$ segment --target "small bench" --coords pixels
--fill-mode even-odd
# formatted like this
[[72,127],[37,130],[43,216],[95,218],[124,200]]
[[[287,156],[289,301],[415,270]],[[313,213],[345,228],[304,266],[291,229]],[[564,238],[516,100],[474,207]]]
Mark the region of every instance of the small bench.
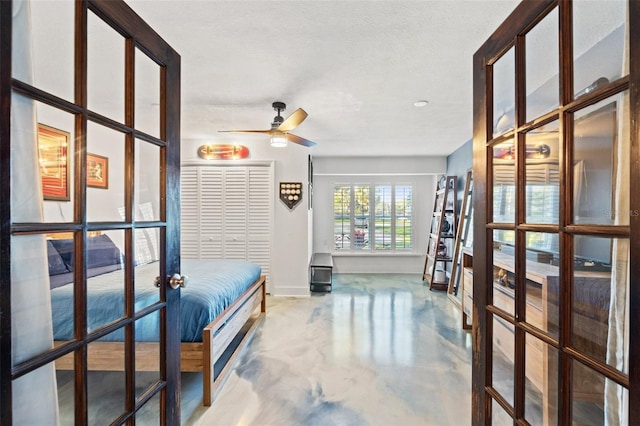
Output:
[[330,292],[332,288],[332,270],[333,266],[332,255],[329,253],[313,253],[310,265],[310,291],[326,291]]

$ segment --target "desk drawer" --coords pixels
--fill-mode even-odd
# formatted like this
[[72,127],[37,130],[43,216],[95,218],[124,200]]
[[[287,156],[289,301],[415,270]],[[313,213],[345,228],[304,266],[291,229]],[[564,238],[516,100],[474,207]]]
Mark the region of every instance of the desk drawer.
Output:
[[[543,392],[544,375],[546,371],[542,350],[547,350],[542,341],[527,334],[525,346],[525,363],[526,375],[536,388]],[[493,323],[493,342],[496,348],[513,364],[515,349],[514,330],[513,326],[506,321],[494,315],[495,320]]]
[[516,314],[515,313],[515,308],[513,290],[508,289],[499,285],[500,284],[493,284],[493,304],[497,307],[512,315]]

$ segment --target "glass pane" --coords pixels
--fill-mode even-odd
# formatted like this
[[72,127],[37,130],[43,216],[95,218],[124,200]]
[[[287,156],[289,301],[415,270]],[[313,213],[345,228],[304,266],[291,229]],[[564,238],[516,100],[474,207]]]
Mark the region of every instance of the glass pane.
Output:
[[493,122],[494,136],[504,133],[514,128],[515,122],[514,110],[515,106],[515,50],[512,46],[493,66]]
[[159,247],[159,228],[147,228],[143,229],[136,229],[134,245],[135,245],[135,268],[134,272],[135,286],[135,309],[138,310],[148,306],[160,300],[159,290],[155,285],[155,281],[156,277],[160,276]]
[[[14,95],[12,101],[16,107],[12,111],[25,109],[36,113],[11,115],[11,148],[12,163],[25,165],[24,167],[11,167],[12,203],[12,222],[32,222],[36,223],[49,222],[73,222],[73,184],[74,119],[72,115],[55,108],[28,99],[19,95]],[[44,205],[37,202],[44,199]],[[36,117],[41,121],[36,122]]]
[[514,259],[515,253],[515,231],[493,230],[494,243],[493,260],[493,304],[503,310],[515,316],[515,304],[514,300],[515,294],[515,263]]
[[525,373],[526,378],[525,385],[525,418],[531,425],[539,425],[546,424],[551,425],[556,424],[557,414],[557,378],[558,354],[557,350],[531,335],[526,334]]
[[106,221],[124,221],[125,162],[125,135],[111,129],[89,122],[87,132],[87,218],[89,222]]
[[395,187],[395,248],[398,250],[408,250],[412,248],[412,233],[413,229],[412,222],[412,186],[401,186],[399,185]]
[[140,140],[136,138],[135,195],[135,200],[137,208],[135,213],[136,217],[136,221],[155,221],[160,220],[160,147]]
[[123,335],[125,330],[118,330],[88,345],[88,363],[87,388],[88,424],[110,424],[125,411],[126,385]]
[[515,179],[515,161],[516,149],[513,140],[512,140],[493,146],[493,162],[492,166],[493,180],[493,222],[512,223],[515,221],[516,194]]
[[160,406],[162,392],[159,392],[154,396],[142,407],[136,412],[136,424],[141,425],[161,425],[160,414],[161,404]]
[[335,249],[350,249],[351,245],[350,242],[351,226],[350,222],[351,208],[351,188],[348,186],[337,186],[334,191],[334,227]]
[[158,311],[157,311],[135,321],[135,337],[136,341],[135,345],[136,357],[135,362],[136,376],[135,378],[136,398],[138,398],[151,386],[160,380],[160,316]]
[[13,365],[23,362],[49,349],[52,345],[51,312],[49,306],[49,286],[47,260],[47,247],[44,235],[11,236],[11,315],[12,327],[11,340],[13,353],[11,359]]
[[73,370],[73,352],[65,357],[65,364],[69,364],[61,369],[60,360],[56,361],[56,380],[57,386],[60,421],[60,425],[72,425],[75,421],[75,374]]
[[576,349],[616,368],[626,373],[628,358],[628,335],[624,333],[626,326],[625,312],[628,308],[629,265],[628,261],[630,256],[629,241],[625,239],[616,239],[585,236],[575,236],[574,241],[574,269],[572,298],[573,304],[573,325],[572,344]]
[[501,318],[493,315],[493,332],[492,351],[493,355],[492,384],[494,389],[500,393],[512,407],[514,403],[514,380],[515,330],[514,326]]
[[[605,400],[605,377],[585,366],[577,361],[572,361],[572,404],[573,424],[596,426],[605,425],[605,418],[614,419],[620,417],[622,404],[616,406],[615,401],[628,391],[610,380],[607,384],[607,395],[610,400]],[[607,424],[627,424],[627,422],[621,421],[617,421]]]
[[44,425],[57,424],[53,421],[58,410],[58,406],[59,402],[56,398],[55,367],[53,363],[49,363],[21,377],[16,379],[11,383],[12,389],[12,407],[13,425]]
[[[61,0],[56,2],[44,1],[34,1],[29,3],[31,10],[31,26],[38,31],[32,31],[33,61],[34,86],[72,102],[74,95],[74,31],[73,31],[75,16],[74,2],[70,0]],[[21,75],[15,75],[20,79],[27,82],[30,80]],[[14,75],[16,70],[17,60],[14,64]]]
[[73,282],[74,246],[73,233],[52,233],[47,235],[47,247],[49,278],[51,290],[51,311],[53,327],[54,340],[58,343],[74,339],[74,287]]
[[573,23],[574,45],[573,49],[574,61],[574,83],[575,99],[594,90],[599,87],[624,75],[628,74],[628,64],[625,64],[624,52],[628,42],[628,31],[626,27],[627,15],[627,2],[622,0],[596,1],[578,0],[573,3]]
[[496,401],[492,401],[492,407],[491,426],[512,426],[514,423],[513,419],[510,416]]
[[575,113],[574,122],[574,169],[573,173],[574,185],[573,191],[574,201],[574,222],[580,224],[628,225],[630,216],[637,216],[639,212],[630,210],[628,194],[630,185],[629,174],[630,137],[628,123],[630,119],[628,115],[629,108],[628,91],[610,98]]
[[526,223],[559,224],[560,193],[559,164],[559,143],[558,122],[554,122],[526,134],[525,186]]
[[136,48],[135,53],[135,128],[156,137],[160,138],[160,67],[145,54]]
[[527,122],[556,108],[559,104],[559,75],[558,8],[555,8],[526,35],[526,118]]
[[110,231],[102,232],[98,231],[94,234],[87,237],[87,262],[86,266],[87,280],[87,316],[88,332],[91,332],[120,318],[125,315],[125,278],[123,261],[125,256],[124,241],[124,231]]
[[[354,225],[353,248],[360,249],[370,249],[369,240],[370,206],[370,186],[355,186],[353,190],[354,192],[354,203],[353,207],[354,213]],[[376,245],[377,243],[378,225],[376,217]],[[378,208],[378,203],[376,198],[376,211]],[[382,232],[384,232],[384,228],[382,228]]]
[[559,269],[558,265],[559,251],[558,234],[534,232],[525,233],[526,250],[526,322],[547,332],[557,339],[559,335]]
[[124,122],[124,105],[125,85],[124,81],[125,71],[125,57],[124,53],[125,43],[123,37],[93,13],[89,11],[88,16],[87,41],[88,45],[87,52],[88,69],[87,80],[87,100],[89,109],[103,115],[120,122]]

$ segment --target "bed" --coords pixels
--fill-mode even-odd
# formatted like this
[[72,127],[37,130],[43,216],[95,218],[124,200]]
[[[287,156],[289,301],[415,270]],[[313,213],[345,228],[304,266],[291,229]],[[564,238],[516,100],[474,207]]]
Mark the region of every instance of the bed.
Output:
[[[265,279],[258,264],[237,260],[181,260],[182,274],[189,276],[189,283],[181,291],[181,372],[203,372],[203,405],[211,405],[230,372],[236,358],[247,345],[266,314],[265,293]],[[87,327],[89,332],[124,316],[124,274],[121,252],[106,234],[87,237],[87,292]],[[47,241],[53,318],[54,340],[58,345],[73,338],[73,285],[68,285],[73,279],[73,239],[53,239]],[[136,370],[159,371],[158,340],[159,333],[157,316],[149,315],[136,322]],[[123,330],[121,329],[91,343],[89,351],[89,370],[123,370]],[[135,311],[157,302],[160,294],[154,284],[159,268],[157,260],[137,265],[135,271]],[[73,369],[73,356],[69,354],[56,362],[56,369]]]

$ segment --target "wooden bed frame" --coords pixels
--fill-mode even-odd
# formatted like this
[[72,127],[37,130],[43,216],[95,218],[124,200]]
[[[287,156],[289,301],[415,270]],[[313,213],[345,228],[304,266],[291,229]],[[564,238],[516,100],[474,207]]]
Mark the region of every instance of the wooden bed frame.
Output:
[[[181,343],[181,372],[203,372],[203,405],[210,406],[228,377],[235,361],[248,344],[266,315],[266,277],[262,274],[244,293],[203,329],[203,341],[194,343]],[[123,369],[124,350],[122,342],[93,342],[89,345],[88,360],[88,370],[119,371]],[[159,354],[158,343],[142,343],[136,343],[136,371],[159,371]],[[56,370],[74,370],[73,353],[56,360]],[[66,342],[56,342],[56,346],[64,344]]]

